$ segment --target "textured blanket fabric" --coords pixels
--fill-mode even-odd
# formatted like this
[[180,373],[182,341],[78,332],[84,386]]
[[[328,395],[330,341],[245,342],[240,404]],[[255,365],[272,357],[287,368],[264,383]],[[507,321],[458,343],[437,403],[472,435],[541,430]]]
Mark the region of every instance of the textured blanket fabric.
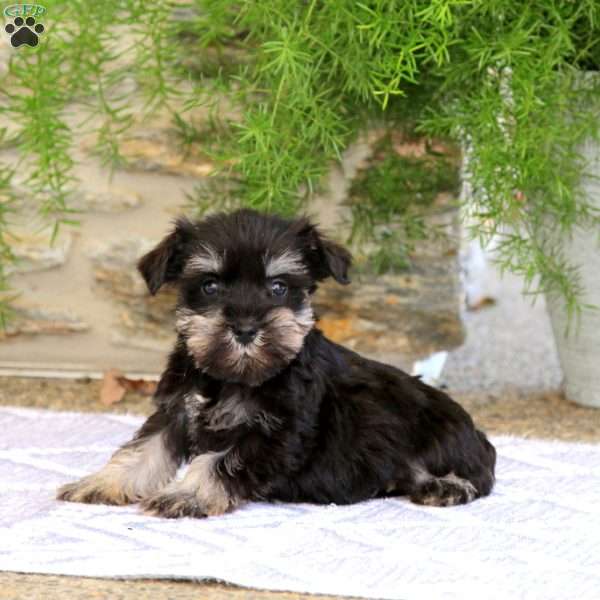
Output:
[[592,600],[600,598],[600,446],[558,443],[506,438],[493,439],[499,451],[497,487],[490,497],[465,506],[450,508],[418,507],[403,499],[381,499],[350,506],[335,506],[251,504],[225,516],[199,520],[166,520],[139,515],[135,507],[106,507],[63,503],[53,500],[56,486],[101,467],[114,449],[129,438],[142,421],[137,417],[0,408],[0,570],[108,577],[215,579],[257,588],[397,599],[565,599]]

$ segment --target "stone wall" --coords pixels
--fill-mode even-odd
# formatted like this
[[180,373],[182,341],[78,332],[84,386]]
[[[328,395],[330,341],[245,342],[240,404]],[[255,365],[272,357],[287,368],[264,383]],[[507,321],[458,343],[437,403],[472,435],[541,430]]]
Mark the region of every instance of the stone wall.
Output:
[[[147,122],[139,122],[120,144],[127,165],[110,176],[93,153],[93,143],[87,134],[76,134],[74,149],[78,186],[69,204],[78,210],[79,226],[62,229],[51,246],[49,229],[36,215],[37,200],[16,177],[15,190],[21,211],[15,216],[11,235],[17,261],[10,281],[20,296],[14,301],[15,317],[0,337],[0,369],[8,370],[96,375],[112,367],[134,374],[158,374],[174,338],[172,318],[174,293],[168,290],[150,298],[135,268],[135,261],[167,232],[174,217],[186,210],[187,195],[212,172],[213,167],[202,151],[201,142],[183,151],[166,116],[157,115]],[[459,316],[459,290],[457,261],[458,237],[456,210],[438,210],[429,218],[444,227],[449,235],[444,244],[429,242],[418,245],[410,272],[378,277],[364,273],[354,277],[354,284],[344,287],[328,284],[317,292],[316,301],[321,328],[334,339],[369,354],[392,356],[404,366],[415,358],[460,344],[464,336]],[[341,165],[333,165],[322,194],[307,211],[333,235],[344,237],[345,199],[349,183],[370,155],[375,134],[371,132],[347,151]],[[0,148],[0,161],[11,164],[18,158],[13,147]],[[71,124],[77,129],[80,110],[75,104],[69,111]],[[190,117],[201,121],[205,116],[199,110]]]

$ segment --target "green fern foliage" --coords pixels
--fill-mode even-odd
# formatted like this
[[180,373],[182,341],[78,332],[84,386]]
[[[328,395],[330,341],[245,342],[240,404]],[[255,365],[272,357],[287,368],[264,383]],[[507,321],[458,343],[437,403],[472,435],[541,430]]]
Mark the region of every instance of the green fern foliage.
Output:
[[[69,119],[69,103],[76,100],[89,106],[89,126],[96,130],[97,152],[112,169],[120,164],[119,142],[133,121],[129,97],[131,85],[143,93],[145,114],[167,109],[185,141],[197,135],[181,107],[211,106],[213,136],[209,150],[221,166],[221,173],[192,200],[203,211],[223,199],[227,206],[241,205],[288,214],[303,210],[331,165],[363,129],[371,126],[410,127],[425,135],[454,139],[468,152],[465,174],[473,194],[470,206],[475,234],[485,242],[498,238],[500,265],[524,275],[531,291],[560,292],[572,311],[581,308],[576,265],[568,265],[545,231],[569,232],[576,225],[598,226],[598,215],[581,194],[581,175],[588,169],[578,150],[584,138],[598,136],[599,78],[582,76],[582,72],[600,70],[600,5],[597,0],[571,2],[498,0],[260,0],[195,0],[188,2],[161,0],[105,0],[101,2],[45,1],[47,30],[39,46],[12,53],[9,68],[0,82],[0,114],[19,126],[13,141],[20,151],[28,186],[40,196],[40,212],[59,227],[74,221],[68,198],[73,187],[72,128],[76,126]],[[396,196],[387,199],[384,210],[390,219],[403,220],[413,213]],[[375,223],[383,205],[366,202],[353,208],[356,220]],[[383,171],[375,188],[400,184],[396,173]],[[397,240],[378,240],[393,253]],[[0,218],[0,240],[8,224]]]

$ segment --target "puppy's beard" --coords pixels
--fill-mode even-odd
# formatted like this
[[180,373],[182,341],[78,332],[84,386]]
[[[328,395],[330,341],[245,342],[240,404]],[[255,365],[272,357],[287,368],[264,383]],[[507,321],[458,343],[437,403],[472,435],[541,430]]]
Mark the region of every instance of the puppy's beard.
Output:
[[313,313],[309,304],[305,304],[299,311],[295,312],[286,307],[278,307],[270,311],[253,341],[247,345],[240,344],[226,322],[220,310],[199,314],[184,308],[178,309],[176,325],[177,331],[184,337],[188,350],[193,357],[198,368],[215,378],[252,385],[259,385],[279,372],[296,357],[302,347],[304,339],[315,323]]

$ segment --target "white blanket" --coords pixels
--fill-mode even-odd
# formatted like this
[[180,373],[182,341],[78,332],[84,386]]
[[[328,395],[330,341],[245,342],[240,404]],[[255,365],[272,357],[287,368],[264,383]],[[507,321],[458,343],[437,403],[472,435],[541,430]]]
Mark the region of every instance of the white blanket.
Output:
[[56,486],[100,468],[116,447],[128,439],[143,420],[137,417],[0,408],[0,570],[39,573],[128,578],[216,579],[254,588],[397,599],[489,599],[600,600],[600,446],[501,438],[493,439],[499,453],[496,488],[490,497],[465,506],[450,508],[419,507],[403,499],[381,499],[350,506],[318,506],[306,504],[249,504],[228,515],[200,520],[167,520],[140,515],[135,507],[113,507],[64,503],[53,500]]

